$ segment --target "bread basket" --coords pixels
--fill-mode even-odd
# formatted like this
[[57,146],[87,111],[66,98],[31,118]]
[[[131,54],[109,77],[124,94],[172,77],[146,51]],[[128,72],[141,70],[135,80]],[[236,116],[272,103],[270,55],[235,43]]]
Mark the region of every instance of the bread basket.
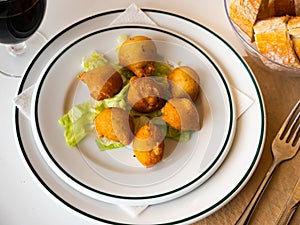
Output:
[[[271,59],[260,52],[259,52],[255,41],[250,38],[237,24],[233,22],[230,16],[230,5],[233,0],[224,0],[224,4],[226,15],[232,28],[234,32],[238,37],[245,49],[249,57],[250,57],[259,65],[265,69],[268,70],[273,73],[285,76],[293,76],[300,77],[300,66],[299,68],[292,66],[286,65],[277,61]],[[300,63],[300,58],[296,56],[299,61]],[[252,0],[253,3],[254,0]]]

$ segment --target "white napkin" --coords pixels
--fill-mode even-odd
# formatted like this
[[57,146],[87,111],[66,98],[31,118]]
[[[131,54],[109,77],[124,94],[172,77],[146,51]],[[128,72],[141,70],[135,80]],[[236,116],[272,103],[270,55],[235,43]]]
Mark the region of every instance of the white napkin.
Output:
[[[131,24],[129,23],[139,24],[156,25],[148,16],[133,3],[122,13],[114,20],[112,22],[110,25],[125,24]],[[31,119],[31,104],[33,91],[35,85],[32,86],[23,91],[20,95],[17,96],[13,99],[14,103],[23,114],[29,119]],[[253,103],[253,100],[245,94],[236,88],[232,87],[232,89],[236,105],[236,111],[237,117],[241,116]],[[135,217],[141,214],[148,206],[148,205],[137,206],[119,205],[119,207],[132,217]]]
[[14,98],[13,101],[14,103],[23,114],[30,120],[31,118],[31,106],[32,96],[34,89],[35,85],[33,85],[31,86],[23,91],[23,92]]
[[111,25],[130,24],[137,24],[156,25],[156,23],[150,18],[139,8],[137,6],[135,3],[132,3],[128,8],[115,19],[109,24]]

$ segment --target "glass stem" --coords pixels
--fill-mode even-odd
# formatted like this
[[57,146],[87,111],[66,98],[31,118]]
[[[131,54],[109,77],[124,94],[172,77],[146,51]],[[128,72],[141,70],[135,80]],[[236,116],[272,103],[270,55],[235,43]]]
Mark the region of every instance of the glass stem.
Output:
[[14,56],[20,55],[24,53],[26,48],[26,44],[25,42],[21,42],[21,43],[10,45],[7,46],[7,49],[10,54]]

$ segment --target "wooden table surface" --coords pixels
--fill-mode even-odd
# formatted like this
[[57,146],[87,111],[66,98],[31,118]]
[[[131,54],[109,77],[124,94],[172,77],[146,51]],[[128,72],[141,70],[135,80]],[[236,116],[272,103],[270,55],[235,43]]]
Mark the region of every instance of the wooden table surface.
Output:
[[[272,161],[271,144],[283,122],[293,107],[300,97],[300,77],[288,77],[281,74],[273,74],[267,69],[262,67],[250,57],[245,57],[255,76],[258,82],[262,92],[264,100],[266,112],[267,122],[266,138],[265,143],[260,161],[253,175],[245,187],[236,197],[220,210],[193,225],[215,225],[222,224],[227,225],[235,224],[242,212],[245,208],[252,197],[267,171]],[[300,153],[292,159],[281,164],[274,174],[257,207],[251,219],[250,224],[257,225],[270,225],[275,224],[290,194],[300,175]],[[300,206],[289,223],[292,225],[300,225]]]

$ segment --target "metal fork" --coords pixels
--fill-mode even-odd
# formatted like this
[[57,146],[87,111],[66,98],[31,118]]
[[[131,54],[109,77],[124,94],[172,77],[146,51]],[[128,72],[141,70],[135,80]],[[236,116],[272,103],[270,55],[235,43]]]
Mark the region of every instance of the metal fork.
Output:
[[300,116],[300,112],[296,113],[300,107],[300,100],[299,100],[281,127],[273,141],[272,146],[272,150],[273,160],[271,165],[263,180],[249,203],[238,220],[235,224],[238,225],[244,225],[248,224],[257,204],[258,203],[272,176],[274,172],[283,161],[293,158],[297,153],[300,147],[300,125],[298,122]]

